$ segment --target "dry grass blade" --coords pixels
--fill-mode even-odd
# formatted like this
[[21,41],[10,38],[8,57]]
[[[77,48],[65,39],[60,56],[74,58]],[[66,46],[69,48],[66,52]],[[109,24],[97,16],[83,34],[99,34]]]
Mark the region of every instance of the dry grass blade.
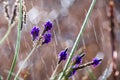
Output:
[[107,80],[108,77],[112,74],[113,68],[113,63],[112,63],[106,67],[105,71],[104,71],[102,76],[100,76],[99,80]]

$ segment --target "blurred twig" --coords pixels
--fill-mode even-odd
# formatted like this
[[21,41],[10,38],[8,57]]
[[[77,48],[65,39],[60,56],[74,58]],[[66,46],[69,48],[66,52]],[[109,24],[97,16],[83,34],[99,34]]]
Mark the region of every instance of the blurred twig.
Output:
[[104,70],[103,74],[100,78],[99,80],[107,80],[108,77],[112,74],[113,70],[113,63],[110,63],[110,65],[107,65],[106,69]]
[[113,74],[114,80],[117,80],[117,78],[115,74],[117,71],[117,63],[116,65],[117,56],[114,56],[118,54],[117,53],[115,47],[115,35],[114,30],[115,26],[114,19],[114,1],[112,0],[110,0],[109,5],[110,11],[109,9],[110,14],[109,19],[110,17],[110,25],[111,29],[110,34],[111,39],[112,53],[112,61],[114,65],[113,66]]

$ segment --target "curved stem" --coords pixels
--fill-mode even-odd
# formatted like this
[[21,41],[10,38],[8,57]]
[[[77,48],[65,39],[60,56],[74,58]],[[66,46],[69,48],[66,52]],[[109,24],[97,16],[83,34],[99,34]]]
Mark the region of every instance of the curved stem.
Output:
[[92,2],[86,16],[83,23],[81,28],[76,39],[72,49],[69,56],[65,65],[62,73],[59,77],[58,80],[61,80],[64,75],[66,70],[67,70],[69,64],[74,54],[74,53],[78,46],[78,44],[80,40],[82,34],[85,28],[89,17],[91,12],[92,11],[95,4],[96,0],[92,0]]
[[15,76],[14,80],[17,80],[17,78],[24,65],[31,56],[34,51],[35,50],[37,46],[35,46],[28,55],[25,59],[21,66],[20,67],[18,71]]
[[19,29],[21,29],[22,19],[22,0],[18,0],[20,1],[19,12],[19,18],[18,25],[17,36],[17,40],[16,44],[14,57],[13,60],[12,65],[10,69],[10,71],[8,75],[7,80],[11,80],[11,78],[12,74],[10,74],[14,72],[13,71],[15,67],[16,62],[18,57],[20,46],[21,33],[20,35],[21,30]]
[[9,23],[8,28],[8,29],[4,36],[0,41],[0,45],[4,42],[10,33],[12,28],[12,27]]

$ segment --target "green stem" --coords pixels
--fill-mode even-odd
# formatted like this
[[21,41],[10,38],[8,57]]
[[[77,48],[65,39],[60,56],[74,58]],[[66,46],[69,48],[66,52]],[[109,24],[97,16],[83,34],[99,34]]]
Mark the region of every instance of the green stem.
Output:
[[15,52],[13,60],[12,65],[10,69],[10,71],[8,75],[7,80],[11,80],[11,78],[12,74],[10,74],[14,72],[13,71],[15,67],[16,62],[18,57],[20,46],[21,33],[20,35],[21,30],[19,29],[21,29],[22,19],[22,0],[18,0],[20,1],[19,12],[19,18],[18,25],[17,36],[17,40],[16,45]]
[[4,77],[0,76],[0,80],[3,80],[3,78]]
[[93,72],[88,70],[88,73],[91,79],[92,80],[97,80],[93,73]]
[[17,78],[22,69],[24,65],[30,57],[34,51],[37,47],[38,46],[35,46],[28,55],[25,59],[23,63],[21,65],[18,71],[15,76],[14,80],[17,80]]
[[12,27],[9,23],[8,28],[8,29],[6,33],[2,39],[0,41],[0,45],[4,42],[10,33],[12,28]]
[[50,78],[50,80],[55,80],[55,78],[57,74],[56,73],[58,69],[58,67],[61,65],[59,64],[58,63],[55,69]]
[[74,54],[74,53],[78,46],[78,44],[80,40],[82,34],[85,28],[89,17],[91,12],[92,11],[95,4],[96,0],[92,0],[92,2],[89,9],[84,21],[78,35],[72,49],[66,63],[63,70],[62,74],[59,76],[58,80],[61,80],[64,75],[66,70],[67,70],[69,64]]

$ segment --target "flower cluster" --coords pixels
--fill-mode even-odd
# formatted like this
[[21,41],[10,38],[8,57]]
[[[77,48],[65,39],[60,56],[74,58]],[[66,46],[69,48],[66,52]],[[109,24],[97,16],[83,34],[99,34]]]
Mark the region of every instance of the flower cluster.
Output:
[[[102,59],[96,58],[95,58],[90,62],[86,62],[88,63],[81,64],[82,62],[82,60],[85,55],[86,54],[82,52],[84,51],[82,50],[79,55],[75,56],[72,62],[72,63],[67,70],[66,74],[66,78],[67,76],[68,78],[75,74],[77,70],[84,68],[88,66],[92,66],[91,65],[94,67],[95,67],[100,64]],[[60,57],[58,57],[59,59],[58,64],[62,61],[67,59],[68,52],[67,54],[67,52],[68,48],[60,52],[58,56]]]
[[101,62],[102,60],[103,59],[95,58],[90,62],[88,62],[79,66],[72,66],[69,72],[68,77],[69,77],[75,74],[76,71],[80,69],[84,68],[91,65],[94,67],[98,66]]
[[82,54],[80,54],[76,56],[75,57],[73,64],[71,66],[70,71],[69,71],[67,76],[69,77],[75,74],[77,70],[77,66],[78,68],[80,63],[81,65],[82,61],[82,60],[85,55],[83,52]]
[[[51,35],[50,31],[53,26],[52,22],[51,21],[47,21],[44,25],[44,29],[42,33],[42,39],[43,37],[42,45],[45,44],[49,43],[51,41],[52,33]],[[40,28],[36,26],[34,26],[31,31],[32,40],[34,41],[38,40],[38,42],[41,38],[40,34],[39,36]]]

